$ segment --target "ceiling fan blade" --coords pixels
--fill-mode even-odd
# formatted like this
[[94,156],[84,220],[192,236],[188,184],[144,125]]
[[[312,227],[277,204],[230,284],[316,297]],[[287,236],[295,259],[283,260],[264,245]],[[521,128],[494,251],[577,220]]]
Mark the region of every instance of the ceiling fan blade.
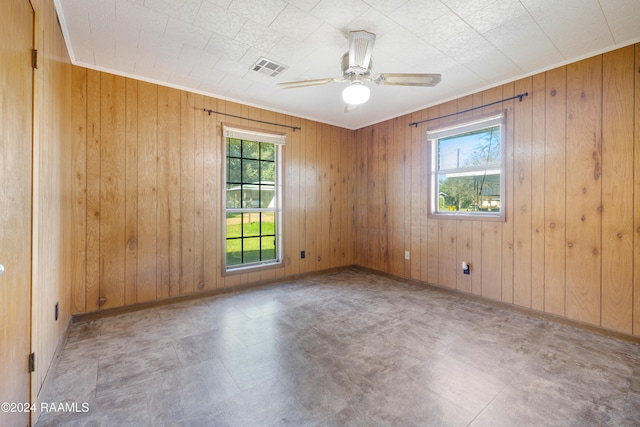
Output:
[[297,88],[301,87],[314,86],[326,84],[338,81],[338,79],[334,78],[325,78],[321,79],[301,80],[300,81],[284,82],[278,83],[277,86],[282,89]]
[[426,74],[394,73],[383,73],[375,76],[371,79],[374,83],[381,85],[413,86],[433,87],[441,81],[441,74]]
[[349,69],[354,72],[364,73],[368,70],[370,65],[372,52],[376,37],[376,35],[363,30],[361,31],[353,31],[349,33]]

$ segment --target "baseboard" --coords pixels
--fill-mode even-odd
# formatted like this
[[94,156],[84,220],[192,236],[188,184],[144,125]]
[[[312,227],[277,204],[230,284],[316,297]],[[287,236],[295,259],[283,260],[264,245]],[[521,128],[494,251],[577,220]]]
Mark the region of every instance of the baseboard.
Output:
[[585,330],[598,335],[617,339],[634,343],[640,345],[640,336],[631,335],[590,324],[585,323],[554,314],[542,312],[532,309],[504,302],[493,300],[476,294],[472,294],[458,290],[414,279],[403,277],[361,266],[354,266],[355,269],[385,277],[405,283],[410,284],[424,286],[436,291],[453,294],[475,301],[503,309],[509,310],[530,316],[580,329]]
[[313,272],[296,274],[294,275],[212,290],[197,292],[185,295],[101,310],[93,312],[76,314],[72,316],[72,322],[78,322],[89,321],[110,316],[173,304],[180,302],[245,291],[249,289],[272,285],[295,280],[353,269],[393,279],[405,283],[427,287],[436,291],[454,294],[461,297],[493,306],[584,330],[603,336],[640,344],[640,337],[619,332],[553,314],[541,312],[536,310],[490,299],[479,295],[467,293],[462,291],[392,274],[353,264]]
[[113,316],[142,310],[155,307],[159,307],[186,301],[194,300],[221,295],[241,292],[249,289],[278,284],[292,280],[296,280],[343,271],[355,267],[355,265],[349,265],[347,266],[336,267],[312,272],[302,273],[271,279],[217,289],[194,292],[189,294],[121,306],[85,313],[80,313],[72,315],[72,319],[73,323],[95,320],[100,318]]

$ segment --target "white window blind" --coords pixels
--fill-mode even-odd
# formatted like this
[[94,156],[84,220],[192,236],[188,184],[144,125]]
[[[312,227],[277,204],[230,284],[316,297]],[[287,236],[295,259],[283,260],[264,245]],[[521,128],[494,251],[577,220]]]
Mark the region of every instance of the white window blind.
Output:
[[264,132],[252,129],[223,125],[223,136],[226,138],[233,138],[252,141],[270,143],[280,145],[285,145],[286,135],[281,133],[271,132]]

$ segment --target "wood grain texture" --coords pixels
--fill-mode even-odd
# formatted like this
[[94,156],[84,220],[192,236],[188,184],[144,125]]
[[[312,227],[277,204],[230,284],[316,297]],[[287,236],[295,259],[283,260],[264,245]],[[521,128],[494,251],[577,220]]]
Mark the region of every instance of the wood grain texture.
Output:
[[[155,100],[141,100],[141,90],[163,91],[138,82],[137,138],[137,226],[148,226],[141,200],[149,170],[158,175],[156,217],[166,222],[169,210],[165,203],[175,203],[173,209],[192,213],[173,215],[168,236],[152,221],[156,245],[143,262],[138,244],[136,279],[149,279],[142,270],[148,257],[156,274],[164,276],[166,268],[154,268],[169,254],[170,272],[179,271],[184,288],[168,296],[196,292],[202,279],[206,289],[233,286],[354,263],[403,277],[441,285],[628,333],[630,311],[633,315],[632,333],[638,334],[638,273],[629,281],[629,271],[637,269],[638,239],[629,237],[629,207],[619,200],[623,193],[633,203],[634,229],[638,229],[637,209],[638,172],[634,162],[634,185],[629,184],[628,166],[615,170],[610,165],[634,157],[638,144],[638,76],[628,53],[612,52],[384,122],[352,131],[221,100],[180,93],[177,113],[163,112],[162,94]],[[301,124],[302,131],[287,131],[285,197],[286,228],[285,247],[285,265],[278,271],[227,276],[221,273],[221,167],[223,160],[219,122],[224,121],[252,125],[246,120],[213,115],[196,118],[194,105],[213,106],[220,112]],[[432,220],[427,217],[429,155],[425,132],[428,127],[453,121],[452,117],[411,127],[407,124],[480,105],[528,90],[529,97],[488,108],[492,111],[511,107],[507,131],[506,222]],[[100,131],[99,108],[93,107],[92,80],[101,74],[88,70],[86,82],[86,111],[75,122],[86,121],[86,247],[84,288],[88,311],[99,309],[90,305],[98,285],[91,273],[100,259],[100,247],[92,242],[100,232],[100,205],[92,195],[100,194],[101,178],[92,165],[100,165],[99,137]],[[156,129],[157,165],[142,170],[145,139],[151,129]],[[472,265],[472,275],[463,276],[459,265],[463,258]],[[164,170],[173,171],[172,160],[178,167],[178,180],[166,179]],[[608,210],[607,206],[623,206],[624,219]],[[178,144],[169,144],[171,128],[178,129]],[[636,113],[629,114],[631,93],[635,94]],[[632,259],[632,268],[612,260],[616,258]],[[176,121],[174,127],[161,123],[160,116]],[[634,146],[629,148],[630,128],[635,133]],[[177,203],[165,192],[179,193]],[[411,260],[404,261],[404,250],[410,250]],[[171,226],[178,229],[175,246]],[[299,251],[304,250],[307,258],[299,259]],[[633,297],[624,293],[634,286]],[[489,112],[481,109],[466,116]],[[137,283],[137,295],[145,287]],[[197,233],[207,236],[201,243]],[[128,177],[126,195],[130,194]]]
[[150,301],[157,298],[157,217],[157,174],[158,154],[157,149],[158,87],[152,84],[140,82],[138,88],[138,221],[137,225],[138,235],[136,302]]
[[[507,172],[507,176],[505,180],[505,200],[501,202],[501,208],[507,212],[511,212],[513,217],[516,210],[514,193],[515,169],[515,145],[514,140],[515,122],[514,105],[516,101],[506,101],[499,107],[486,107],[490,109],[498,108],[501,110],[507,109],[510,114],[506,114],[506,139],[503,152],[504,158],[504,167]],[[502,223],[502,257],[500,266],[502,270],[501,275],[502,284],[501,285],[502,301],[513,304],[514,284],[514,228],[515,222],[513,218]],[[484,101],[493,99],[498,100],[511,98],[516,94],[514,84],[507,84],[502,86],[502,91],[498,91],[499,87],[487,92],[492,94],[489,96],[483,96]],[[510,176],[508,171],[513,171]]]
[[104,74],[101,79],[100,94],[100,120],[101,124],[100,147],[100,174],[101,178],[100,187],[100,234],[99,238],[100,252],[100,274],[99,279],[100,287],[99,298],[104,298],[105,302],[102,308],[118,307],[124,304],[125,242],[125,179],[126,175],[125,124],[126,111],[125,106],[125,78]]
[[136,80],[126,79],[126,95],[125,106],[126,110],[125,125],[125,191],[126,195],[125,206],[125,235],[124,296],[124,304],[131,304],[136,302],[137,273],[137,253],[138,243],[137,239],[138,195],[138,147],[137,143],[138,137],[138,84]]
[[86,189],[86,276],[85,280],[86,306],[86,311],[97,311],[100,307],[100,285],[99,281],[100,275],[100,222],[101,208],[100,204],[101,170],[100,164],[101,122],[100,116],[101,100],[101,73],[91,70],[87,70],[87,109],[86,113],[87,121],[86,164],[86,178],[87,182]]
[[[31,344],[31,259],[32,239],[31,222],[32,160],[32,141],[34,123],[32,119],[33,100],[33,72],[30,62],[30,53],[34,46],[34,11],[28,1],[13,1],[4,7],[0,22],[3,37],[0,38],[0,91],[2,98],[0,109],[0,185],[0,199],[2,203],[0,210],[0,263],[6,268],[0,279],[0,386],[0,402],[30,402],[30,375],[25,367]],[[0,414],[0,424],[12,427],[29,425],[30,413],[13,413],[2,410]]]
[[514,235],[513,292],[513,304],[531,308],[532,267],[532,172],[532,79],[529,78],[515,82],[515,93],[529,93],[530,95],[517,102],[513,103],[513,136],[514,168],[512,176],[513,190],[513,231]]
[[531,223],[532,238],[531,261],[531,308],[543,312],[545,297],[544,291],[545,279],[544,275],[545,257],[545,139],[545,113],[546,81],[545,74],[539,74],[532,77],[532,91],[530,95],[532,104],[531,169],[532,174],[531,181]]
[[70,290],[71,294],[70,309],[72,314],[85,312],[86,308],[86,235],[87,219],[86,215],[87,209],[87,170],[86,166],[87,152],[87,70],[79,67],[72,67],[71,101],[72,105],[71,115],[73,128],[71,133],[72,153],[72,196],[73,200],[72,217],[73,226],[71,254],[71,275]]
[[592,324],[600,324],[601,281],[602,195],[602,152],[601,129],[602,99],[602,55],[567,66],[567,137],[566,141],[567,157],[566,183],[567,187],[567,255],[566,259],[567,301],[567,317]]
[[601,305],[603,327],[632,334],[633,314],[633,183],[634,135],[633,118],[634,96],[634,47],[630,46],[603,55],[602,141],[602,305]]
[[450,220],[440,220],[438,223],[438,275],[439,284],[446,287],[455,289],[458,268],[457,261],[457,242],[456,221]]
[[[72,277],[72,262],[69,254],[76,254],[83,242],[72,238],[73,231],[78,226],[76,220],[85,215],[79,208],[83,203],[84,196],[78,198],[71,186],[84,184],[84,173],[73,167],[73,148],[81,131],[77,126],[78,122],[71,122],[70,118],[72,114],[71,94],[72,68],[54,5],[46,1],[33,1],[32,6],[36,12],[35,43],[39,53],[38,68],[35,73],[34,89],[33,190],[32,204],[33,220],[32,225],[34,250],[32,254],[31,349],[37,356],[36,370],[31,376],[31,401],[37,404],[42,400],[41,391],[50,370],[50,364],[62,346],[66,327],[70,318],[72,301],[70,284],[84,275],[84,266]],[[35,411],[30,419],[32,424],[36,422],[40,411]],[[58,307],[57,321],[55,314],[56,303]],[[69,179],[70,170],[73,178]],[[80,167],[85,164],[81,160]]]
[[[639,229],[637,193],[640,189],[638,165],[633,160],[638,150],[639,49],[636,45],[545,72],[473,95],[408,114],[406,120],[417,121],[437,117],[525,92],[530,96],[460,115],[459,119],[502,109],[510,109],[507,116],[506,221],[498,224],[482,221],[456,221],[455,228],[445,220],[431,220],[426,217],[428,190],[425,181],[429,168],[425,131],[428,127],[450,122],[456,118],[441,119],[409,128],[403,138],[410,146],[410,172],[399,182],[401,163],[390,155],[386,163],[386,172],[379,168],[380,161],[375,154],[386,141],[378,135],[386,133],[388,141],[398,144],[397,119],[355,131],[362,151],[357,153],[361,161],[358,186],[368,193],[385,194],[372,184],[387,185],[389,194],[405,186],[411,194],[400,208],[396,205],[400,200],[390,195],[389,206],[390,264],[384,263],[384,252],[368,238],[358,239],[358,264],[397,275],[395,260],[401,250],[396,241],[402,223],[395,220],[396,213],[403,209],[411,214],[404,226],[405,243],[411,248],[412,260],[404,276],[445,287],[452,287],[492,299],[550,313],[624,333],[640,335],[640,327],[638,254]],[[379,216],[385,209],[374,202],[375,209],[359,209],[361,235],[382,235],[385,230],[371,230],[371,223],[383,228]],[[472,274],[466,278],[458,271],[461,258],[471,258]],[[449,271],[455,268],[456,277],[453,281]]]
[[566,67],[562,67],[546,73],[545,144],[544,154],[545,172],[545,286],[545,296],[544,311],[554,314],[564,316],[566,312],[566,223],[566,184],[565,180],[566,170],[566,92],[567,78]]
[[640,43],[634,46],[635,52],[635,64],[634,69],[635,73],[634,90],[634,179],[634,236],[633,240],[634,244],[634,261],[633,306],[633,334],[640,337],[640,196],[640,161],[638,161],[640,156],[640,70],[637,69],[640,67]]
[[[85,205],[74,207],[85,222],[85,228],[75,227],[74,240],[87,243],[74,274],[81,274],[84,263],[86,271],[74,288],[74,293],[87,296],[85,307],[77,307],[79,312],[188,294],[204,290],[254,283],[354,263],[354,205],[352,186],[354,133],[344,129],[146,83],[77,68],[73,83],[74,123],[86,123],[84,135],[80,130],[73,155],[82,157],[75,167],[86,169],[86,176],[79,175],[73,191],[80,199],[86,190]],[[204,112],[204,107],[231,114],[279,123],[301,125],[301,131],[288,130],[284,164],[285,184],[285,266],[254,273],[225,276],[222,271],[223,242],[222,229],[223,168],[225,148],[221,131],[221,121],[280,131],[278,127]],[[306,251],[305,260],[300,259],[300,250]]]
[[[409,242],[411,258],[410,261],[410,273],[409,277],[416,280],[421,280],[422,276],[422,242],[421,233],[424,216],[424,212],[423,207],[426,202],[422,196],[423,185],[421,179],[424,175],[423,165],[425,161],[422,156],[426,154],[423,130],[422,126],[411,126],[407,135],[410,140],[410,166],[409,199],[405,205],[410,213],[410,228],[409,230],[411,238]],[[411,116],[411,122],[415,122],[421,120],[421,113],[413,113]]]

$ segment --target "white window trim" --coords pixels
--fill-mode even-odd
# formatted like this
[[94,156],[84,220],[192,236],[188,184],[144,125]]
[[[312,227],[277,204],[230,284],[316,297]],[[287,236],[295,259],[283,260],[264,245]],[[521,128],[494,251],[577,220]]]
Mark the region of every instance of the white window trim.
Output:
[[[429,167],[428,182],[429,193],[428,202],[428,217],[436,219],[469,220],[496,221],[506,221],[506,177],[507,173],[506,150],[507,139],[506,124],[507,110],[481,116],[427,130],[428,149],[428,163]],[[500,200],[501,208],[499,212],[462,212],[458,211],[442,212],[437,211],[438,203],[437,189],[438,185],[437,174],[446,170],[437,171],[437,140],[443,138],[476,130],[500,124],[500,191],[501,195]],[[487,170],[483,166],[477,170]],[[464,168],[468,171],[473,171],[469,168]]]
[[[222,123],[222,151],[223,155],[222,176],[222,245],[222,276],[252,272],[284,266],[283,257],[284,252],[283,211],[283,161],[284,157],[283,152],[286,140],[286,134],[266,131],[238,125]],[[276,167],[275,186],[276,202],[274,208],[227,208],[227,155],[226,150],[227,138],[234,138],[259,142],[271,143],[275,145],[275,159]],[[245,264],[227,266],[226,239],[227,212],[276,212],[276,260]]]

